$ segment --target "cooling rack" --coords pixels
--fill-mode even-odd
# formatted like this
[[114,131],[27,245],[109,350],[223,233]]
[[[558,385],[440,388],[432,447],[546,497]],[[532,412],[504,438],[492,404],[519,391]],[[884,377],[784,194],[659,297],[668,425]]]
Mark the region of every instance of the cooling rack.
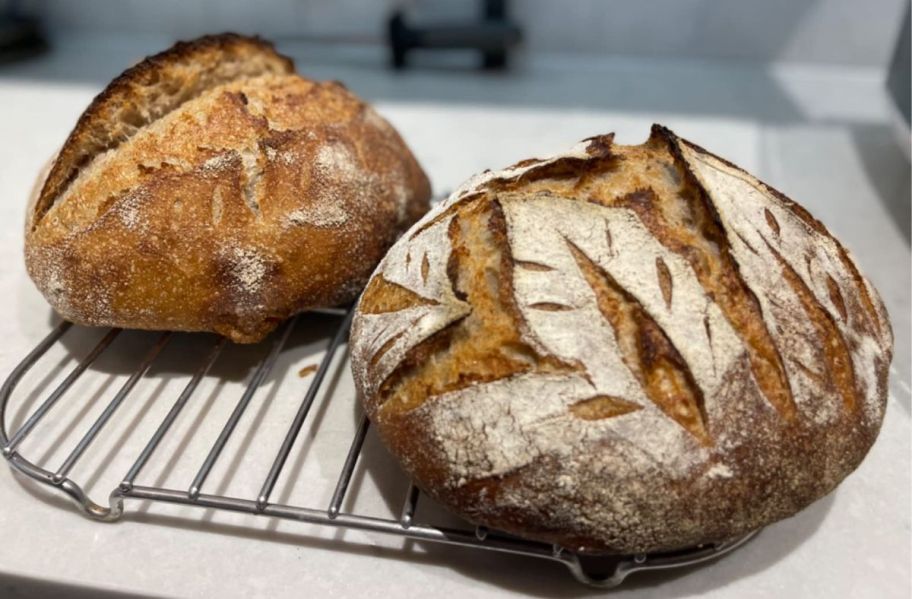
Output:
[[[86,516],[101,521],[115,521],[123,516],[125,500],[142,500],[229,511],[341,529],[351,529],[433,543],[439,543],[477,550],[501,552],[560,562],[582,583],[607,589],[621,584],[630,573],[684,567],[714,559],[743,545],[754,533],[736,539],[674,552],[598,558],[582,556],[556,545],[530,541],[467,524],[461,527],[438,526],[420,521],[415,515],[422,492],[410,482],[402,491],[402,506],[398,516],[384,518],[342,509],[368,431],[369,421],[361,415],[328,504],[311,506],[272,500],[276,486],[308,416],[317,399],[337,354],[344,356],[352,315],[351,310],[324,310],[315,316],[333,321],[327,348],[286,429],[285,435],[255,497],[243,498],[205,490],[216,486],[210,476],[249,405],[269,375],[301,317],[291,318],[271,339],[271,345],[253,369],[245,387],[207,453],[183,458],[195,459],[199,466],[191,481],[184,488],[137,484],[138,478],[204,380],[208,376],[228,343],[224,339],[212,337],[193,373],[145,444],[123,448],[137,457],[104,502],[93,500],[71,474],[88,449],[104,435],[117,435],[116,426],[109,426],[116,412],[139,385],[176,334],[160,333],[135,359],[135,368],[57,467],[52,469],[40,459],[27,458],[23,445],[74,386],[109,349],[122,330],[110,328],[13,432],[8,429],[8,406],[14,390],[29,371],[51,349],[80,327],[61,322],[14,368],[0,389],[0,443],[3,455],[15,470],[70,497]],[[333,402],[333,393],[323,393],[321,402]],[[321,441],[320,429],[315,431],[312,445]]]

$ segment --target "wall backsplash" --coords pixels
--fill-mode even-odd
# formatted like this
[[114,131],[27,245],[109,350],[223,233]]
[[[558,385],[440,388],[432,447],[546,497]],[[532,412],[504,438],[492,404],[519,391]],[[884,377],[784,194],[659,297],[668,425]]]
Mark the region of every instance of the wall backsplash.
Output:
[[[514,0],[510,6],[513,17],[525,29],[525,51],[571,52],[763,61],[780,60],[870,66],[887,65],[907,0]],[[123,32],[167,32],[177,38],[213,31],[236,30],[281,36],[298,35],[338,35],[368,42],[382,42],[387,14],[396,6],[406,6],[416,20],[470,17],[477,9],[477,1],[447,2],[443,0],[337,0],[333,1],[301,0],[80,0],[35,0],[25,6],[44,13],[51,29],[112,30]]]

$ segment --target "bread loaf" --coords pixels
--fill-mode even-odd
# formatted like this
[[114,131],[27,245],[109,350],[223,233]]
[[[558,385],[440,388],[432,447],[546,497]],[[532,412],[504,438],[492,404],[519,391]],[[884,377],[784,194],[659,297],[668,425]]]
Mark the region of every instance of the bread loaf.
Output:
[[525,160],[505,170],[477,176],[423,218],[395,244],[374,273],[358,305],[352,329],[352,367],[361,400],[384,442],[425,493],[474,523],[585,552],[629,553],[668,550],[732,538],[793,514],[830,491],[860,463],[876,437],[884,414],[893,335],[882,303],[846,251],[805,209],[735,166],[655,125],[648,141],[641,146],[616,146],[611,135],[593,137],[567,153],[545,160]]
[[26,264],[33,280],[60,316],[77,323],[135,328],[218,332],[240,342],[257,341],[289,315],[305,309],[353,301],[374,267],[397,236],[427,210],[430,191],[426,176],[396,131],[371,108],[336,82],[313,82],[295,74],[292,62],[261,40],[226,34],[179,44],[136,65],[111,82],[82,115],[56,159],[29,214],[26,235]]

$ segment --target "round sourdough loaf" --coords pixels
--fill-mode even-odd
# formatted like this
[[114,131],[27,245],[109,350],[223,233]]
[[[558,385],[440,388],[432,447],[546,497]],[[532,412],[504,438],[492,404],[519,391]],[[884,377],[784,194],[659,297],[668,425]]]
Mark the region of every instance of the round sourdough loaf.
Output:
[[26,263],[31,277],[57,312],[68,320],[84,324],[136,328],[218,332],[240,343],[261,339],[283,319],[304,309],[352,301],[394,239],[427,210],[430,190],[426,176],[396,131],[375,111],[336,82],[312,82],[295,74],[292,62],[261,40],[227,34],[181,43],[132,67],[108,85],[84,112],[57,157],[29,211],[26,236]]
[[884,412],[893,336],[883,305],[844,248],[806,210],[738,168],[656,125],[649,140],[641,146],[615,146],[611,135],[590,138],[567,154],[544,160],[525,160],[505,170],[479,175],[428,214],[394,245],[373,275],[359,303],[352,330],[352,368],[364,406],[387,446],[426,493],[472,522],[585,552],[627,553],[673,549],[732,538],[793,514],[830,491],[860,463],[877,435]]

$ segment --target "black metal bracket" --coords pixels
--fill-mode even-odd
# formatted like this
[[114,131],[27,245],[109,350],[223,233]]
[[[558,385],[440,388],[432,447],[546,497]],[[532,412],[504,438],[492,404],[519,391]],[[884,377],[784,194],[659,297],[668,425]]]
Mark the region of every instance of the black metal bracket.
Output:
[[388,25],[388,40],[390,45],[393,68],[401,69],[407,67],[407,56],[413,49],[475,49],[481,52],[481,67],[485,69],[501,69],[507,67],[509,50],[518,44],[522,38],[520,28],[507,18],[507,0],[484,0],[482,4],[483,8],[483,17],[480,21],[462,24],[439,24],[431,26],[414,27],[407,24],[403,11],[398,10],[391,16]]

